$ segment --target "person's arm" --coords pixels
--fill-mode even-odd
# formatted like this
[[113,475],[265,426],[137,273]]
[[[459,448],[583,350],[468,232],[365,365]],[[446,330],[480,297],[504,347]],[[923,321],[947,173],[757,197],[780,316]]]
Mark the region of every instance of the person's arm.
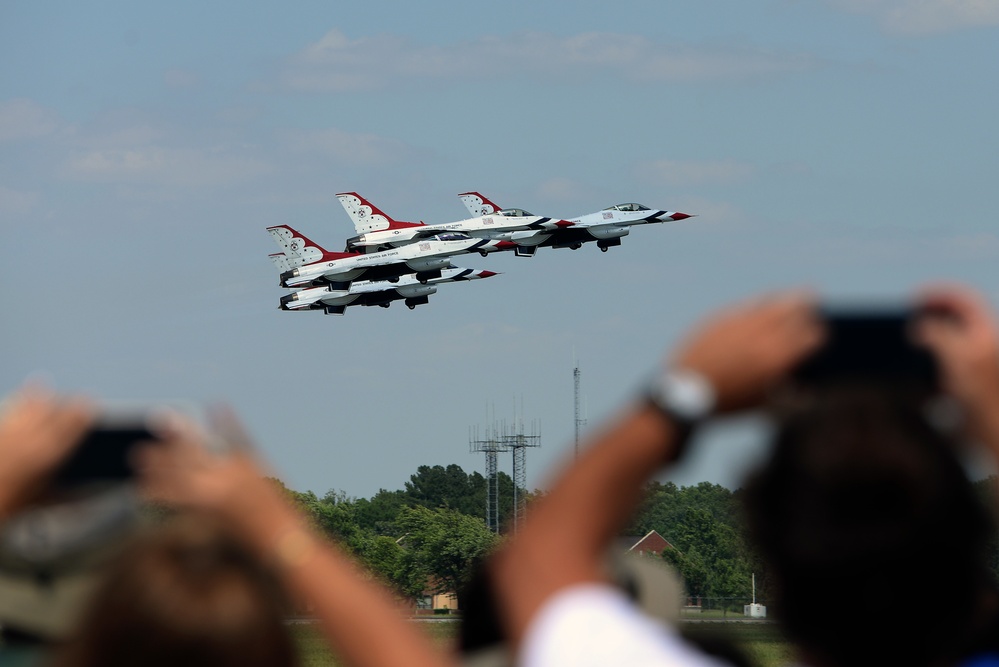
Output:
[[965,411],[970,434],[988,448],[995,462],[999,465],[999,327],[991,310],[982,296],[966,287],[953,285],[940,285],[925,289],[919,302],[928,314],[920,320],[918,335],[933,352],[940,366],[945,390],[960,402]]
[[8,518],[44,488],[46,480],[82,438],[94,420],[93,407],[84,398],[61,398],[38,386],[29,385],[20,390],[5,402],[0,419],[0,521]]
[[[518,645],[533,617],[554,593],[577,583],[606,581],[603,569],[606,547],[638,506],[643,483],[676,455],[680,430],[662,411],[644,402],[629,406],[590,441],[576,462],[563,472],[551,492],[535,505],[522,531],[495,554],[488,568],[507,634]],[[684,343],[667,367],[697,373],[715,390],[715,412],[728,412],[754,405],[800,359],[818,344],[823,334],[809,294],[793,293],[770,297],[723,312]]]
[[289,591],[312,601],[322,630],[339,656],[353,667],[389,667],[402,664],[431,667],[451,665],[452,655],[436,647],[427,635],[406,619],[390,593],[364,573],[349,555],[314,533],[302,516],[281,494],[246,448],[246,436],[230,422],[230,433],[235,432],[240,450],[226,456],[217,456],[206,450],[203,438],[189,429],[168,429],[165,443],[145,448],[138,457],[145,490],[152,499],[213,512],[237,530],[252,549],[273,566]]

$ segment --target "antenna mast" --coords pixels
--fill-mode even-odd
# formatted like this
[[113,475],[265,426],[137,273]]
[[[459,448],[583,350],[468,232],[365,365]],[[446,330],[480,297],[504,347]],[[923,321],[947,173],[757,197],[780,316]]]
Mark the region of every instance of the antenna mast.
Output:
[[580,402],[580,380],[581,372],[579,368],[578,363],[574,361],[574,368],[573,372],[574,384],[574,407],[575,443],[575,457],[578,458],[579,452],[579,446],[580,430],[581,426],[585,425],[586,420],[581,417]]

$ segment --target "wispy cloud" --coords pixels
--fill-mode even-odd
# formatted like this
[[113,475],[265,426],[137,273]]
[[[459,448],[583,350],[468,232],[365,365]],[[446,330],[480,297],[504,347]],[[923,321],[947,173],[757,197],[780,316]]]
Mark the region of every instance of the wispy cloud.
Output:
[[536,193],[539,198],[559,202],[571,202],[586,198],[591,189],[581,182],[565,177],[556,177],[545,180],[536,187]]
[[[175,197],[179,192],[251,183],[263,176],[305,170],[368,167],[382,169],[405,164],[419,164],[436,158],[428,151],[401,140],[374,133],[351,132],[335,127],[315,130],[275,129],[265,136],[255,135],[253,141],[246,141],[240,129],[253,114],[232,108],[208,126],[194,127],[175,125],[154,114],[133,108],[112,109],[82,124],[72,124],[55,111],[26,98],[0,102],[0,144],[28,146],[33,161],[26,168],[37,170],[36,177],[53,181],[152,186],[140,191],[157,198],[172,190]],[[10,189],[11,183],[0,193],[0,211],[22,213],[48,197],[43,187],[34,194]]]
[[223,148],[211,149],[175,148],[159,146],[143,146],[130,149],[100,149],[81,152],[71,155],[63,164],[63,174],[68,178],[91,182],[138,182],[177,186],[197,187],[225,185],[245,181],[269,172],[270,168],[266,162],[256,157],[237,154]]
[[485,95],[491,82],[517,77],[544,81],[569,78],[589,78],[603,74],[638,82],[712,80],[729,78],[740,79],[802,70],[815,65],[813,57],[794,53],[780,53],[754,48],[685,45],[670,41],[657,41],[641,36],[617,33],[586,33],[565,37],[535,31],[503,36],[485,36],[475,40],[443,45],[420,44],[396,35],[382,35],[352,39],[335,28],[289,59],[281,76],[281,84],[291,89],[312,92],[362,91],[435,82],[457,83],[480,82]]
[[181,89],[194,87],[200,83],[200,78],[196,72],[184,69],[172,68],[164,72],[163,79],[165,85],[170,88],[175,89]]
[[742,183],[753,177],[757,168],[753,165],[729,159],[717,161],[682,161],[662,159],[639,163],[636,167],[636,176],[646,181],[672,187],[689,187],[707,185]]
[[289,131],[284,134],[284,143],[294,152],[319,154],[346,163],[358,163],[370,166],[379,166],[398,163],[413,157],[419,152],[416,148],[399,140],[369,133],[352,133],[336,128],[328,128],[323,130],[309,131]]
[[899,34],[920,35],[952,32],[964,29],[999,26],[999,3],[994,0],[829,0],[833,6],[850,12],[873,16],[886,31]]
[[57,113],[38,104],[31,100],[18,98],[0,102],[0,142],[39,138],[55,133],[60,127],[61,122]]
[[35,206],[39,199],[38,193],[16,190],[0,186],[0,212],[6,215],[13,214],[21,214],[27,212]]

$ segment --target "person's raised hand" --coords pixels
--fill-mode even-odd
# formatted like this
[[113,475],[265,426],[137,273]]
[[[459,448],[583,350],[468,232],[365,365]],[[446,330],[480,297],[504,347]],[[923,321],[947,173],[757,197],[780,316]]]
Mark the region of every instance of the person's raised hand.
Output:
[[[253,455],[250,439],[230,410],[215,414],[210,433],[201,430],[195,424],[178,416],[168,417],[158,429],[159,442],[149,444],[137,452],[136,464],[140,472],[143,492],[148,499],[180,507],[194,508],[219,514],[225,518],[243,522],[247,517],[273,506],[278,497],[277,489],[267,479],[263,468]],[[213,451],[212,444],[224,444],[224,451]]]
[[43,489],[48,478],[81,440],[94,421],[95,415],[93,404],[83,397],[60,397],[39,385],[29,384],[22,388],[4,403],[0,418],[0,516],[9,514],[31,499],[32,495]]
[[973,434],[980,437],[988,435],[982,431],[993,421],[999,419],[999,326],[983,295],[968,287],[954,284],[939,284],[924,288],[916,300],[923,315],[917,321],[916,337],[933,352],[941,372],[944,389],[961,403],[967,412]]
[[761,402],[770,390],[778,384],[798,362],[822,343],[825,331],[817,312],[815,298],[810,292],[800,290],[772,294],[723,310],[693,331],[668,362],[672,368],[693,371],[701,375],[714,388],[716,412],[723,413],[753,407]]

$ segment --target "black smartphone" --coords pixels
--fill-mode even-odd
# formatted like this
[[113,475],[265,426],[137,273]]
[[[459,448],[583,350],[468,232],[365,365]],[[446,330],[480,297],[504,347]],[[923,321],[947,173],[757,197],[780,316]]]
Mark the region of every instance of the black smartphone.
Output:
[[912,328],[917,319],[925,314],[916,309],[904,306],[866,307],[827,307],[820,311],[826,326],[826,342],[793,371],[792,380],[798,385],[811,386],[846,380],[886,383],[931,393],[936,392],[939,386],[937,363],[932,353],[913,339]]
[[133,477],[135,473],[131,460],[134,449],[145,443],[155,442],[158,438],[143,415],[99,419],[57,471],[53,481],[56,488],[70,488],[91,483],[124,481]]

